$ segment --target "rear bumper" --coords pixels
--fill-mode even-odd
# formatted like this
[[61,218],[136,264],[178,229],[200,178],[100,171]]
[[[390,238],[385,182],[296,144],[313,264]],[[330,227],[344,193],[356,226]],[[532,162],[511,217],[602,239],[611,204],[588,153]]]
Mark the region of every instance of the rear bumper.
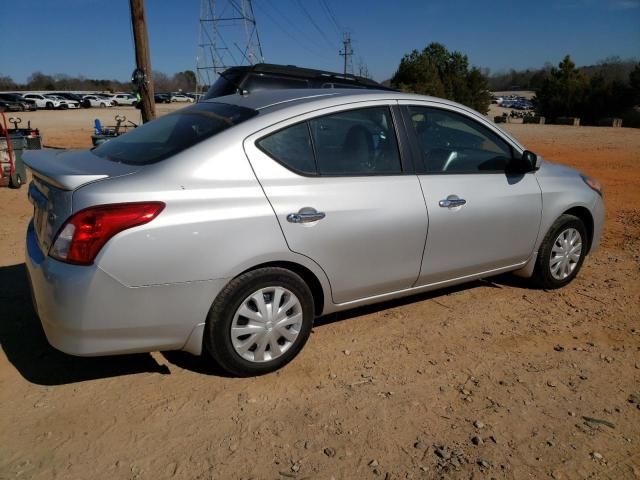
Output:
[[44,255],[39,247],[32,224],[28,228],[26,243],[26,264],[34,304],[49,343],[55,348],[69,354],[81,356],[90,356],[183,349],[195,354],[201,354],[203,327],[210,305],[225,284],[226,280],[218,280],[138,287],[125,286],[96,266],[79,266],[62,263]]

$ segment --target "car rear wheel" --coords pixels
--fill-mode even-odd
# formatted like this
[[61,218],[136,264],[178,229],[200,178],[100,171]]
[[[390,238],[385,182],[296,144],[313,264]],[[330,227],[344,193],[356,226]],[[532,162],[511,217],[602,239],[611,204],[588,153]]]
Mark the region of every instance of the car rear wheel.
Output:
[[114,100],[113,102],[112,100],[112,105],[114,106],[118,106],[118,102]]
[[307,284],[296,274],[283,268],[270,267],[256,270],[243,274],[231,281],[216,298],[208,316],[204,341],[207,352],[222,368],[233,375],[245,377],[259,375],[275,371],[290,362],[300,351],[308,339],[313,324],[314,312],[313,296]]
[[563,287],[572,281],[578,273],[584,261],[588,247],[588,237],[584,223],[579,218],[572,215],[564,214],[556,220],[543,240],[538,255],[532,279],[539,287],[547,289],[554,289]]
[[100,103],[100,108],[106,108],[106,104],[104,103]]
[[47,102],[46,105],[46,109],[50,110],[53,109],[53,103],[49,102]]

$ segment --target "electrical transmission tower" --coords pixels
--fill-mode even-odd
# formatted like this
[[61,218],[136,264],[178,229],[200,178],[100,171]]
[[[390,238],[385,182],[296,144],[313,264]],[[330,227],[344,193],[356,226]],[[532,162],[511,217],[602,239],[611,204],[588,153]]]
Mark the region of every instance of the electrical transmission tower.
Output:
[[349,33],[345,31],[343,38],[343,49],[338,54],[344,57],[344,72],[345,76],[349,71],[353,72],[353,66],[352,62],[353,50],[351,47],[351,38]]
[[217,75],[229,67],[259,63],[264,61],[259,37],[251,0],[200,0],[200,22],[197,63],[197,93],[201,93],[217,79]]

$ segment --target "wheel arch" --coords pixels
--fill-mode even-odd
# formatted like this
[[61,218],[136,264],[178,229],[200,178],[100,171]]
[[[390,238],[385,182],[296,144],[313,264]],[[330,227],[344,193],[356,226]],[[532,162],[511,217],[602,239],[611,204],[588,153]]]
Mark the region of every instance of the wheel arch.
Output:
[[563,214],[573,215],[581,220],[584,224],[587,231],[587,254],[591,249],[594,233],[594,220],[592,215],[588,208],[581,206],[575,206],[563,212]]
[[241,272],[239,275],[262,268],[273,267],[279,267],[290,271],[300,276],[310,289],[314,300],[314,309],[316,316],[320,316],[324,311],[325,293],[322,284],[316,274],[306,267],[298,263],[287,261],[270,261],[253,266]]

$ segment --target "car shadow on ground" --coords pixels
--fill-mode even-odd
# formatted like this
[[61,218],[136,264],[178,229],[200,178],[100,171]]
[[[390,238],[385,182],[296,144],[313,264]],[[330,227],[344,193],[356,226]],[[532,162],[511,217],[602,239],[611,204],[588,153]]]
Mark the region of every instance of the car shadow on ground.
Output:
[[[11,266],[0,267],[0,300],[2,304],[0,320],[0,346],[10,362],[25,379],[34,384],[51,386],[142,373],[170,374],[170,369],[165,365],[160,364],[149,354],[137,354],[95,357],[75,357],[62,353],[49,345],[32,305],[24,263]],[[432,300],[437,302],[439,298],[461,291],[482,287],[499,288],[503,286],[525,289],[529,288],[526,280],[510,275],[502,275],[490,279],[474,281],[459,285],[327,315],[316,319],[314,328],[321,328],[336,322],[343,321],[413,303]],[[163,357],[172,365],[196,373],[213,376],[224,377],[230,376],[205,355],[200,357],[179,351],[162,352]]]
[[326,315],[316,319],[314,323],[314,328],[329,325],[333,323],[347,320],[410,304],[432,300],[437,302],[439,298],[462,291],[471,290],[477,288],[502,288],[503,283],[499,283],[494,279],[480,280],[472,281],[458,285],[443,288],[383,302]]
[[27,381],[40,385],[60,385],[98,379],[141,373],[155,373],[166,374],[170,373],[168,366],[159,364],[150,354],[138,354],[90,358],[70,356],[56,350],[48,344],[39,320],[32,306],[24,263],[17,265],[0,267],[0,300],[2,304],[0,311],[0,346],[9,361]]
[[[331,324],[357,318],[363,316],[418,302],[433,300],[437,302],[439,298],[458,292],[479,288],[502,288],[503,286],[517,288],[529,288],[525,279],[506,274],[488,279],[478,280],[454,286],[370,305],[322,316],[314,320],[314,328],[322,328]],[[218,366],[204,353],[201,358],[182,351],[169,351],[161,353],[168,362],[180,368],[201,374],[222,377],[229,377],[231,376]]]

